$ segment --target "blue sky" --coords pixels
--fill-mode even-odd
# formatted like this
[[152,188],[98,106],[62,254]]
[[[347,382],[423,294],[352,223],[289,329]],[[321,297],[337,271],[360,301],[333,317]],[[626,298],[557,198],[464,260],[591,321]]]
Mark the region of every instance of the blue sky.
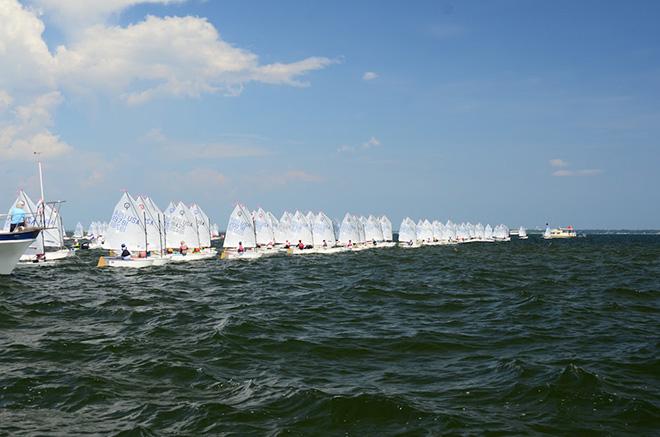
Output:
[[91,3],[81,0],[0,0],[0,48],[0,172],[4,188],[0,193],[0,202],[9,206],[19,187],[36,194],[36,171],[31,150],[41,150],[46,172],[47,198],[67,199],[63,212],[68,228],[78,221],[108,220],[122,190],[151,195],[163,208],[170,200],[197,201],[222,228],[236,202],[271,210],[278,216],[285,210],[321,210],[338,219],[347,211],[359,214],[388,214],[397,228],[403,217],[543,226],[546,222],[588,228],[660,228],[659,164],[660,160],[660,5],[656,2],[542,1],[363,1],[359,2],[124,0]]

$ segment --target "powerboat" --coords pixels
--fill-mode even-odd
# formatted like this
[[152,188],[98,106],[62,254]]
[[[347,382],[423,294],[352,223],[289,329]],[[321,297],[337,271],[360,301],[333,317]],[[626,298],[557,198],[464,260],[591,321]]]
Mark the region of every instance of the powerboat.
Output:
[[29,245],[34,241],[41,232],[41,228],[25,228],[21,230],[13,232],[0,231],[0,275],[7,275],[11,274]]

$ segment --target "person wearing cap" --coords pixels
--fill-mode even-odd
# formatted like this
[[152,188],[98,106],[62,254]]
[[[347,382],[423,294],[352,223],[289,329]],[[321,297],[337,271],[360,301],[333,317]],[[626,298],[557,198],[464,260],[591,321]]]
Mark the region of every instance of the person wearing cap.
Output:
[[179,252],[181,255],[187,255],[188,250],[188,246],[186,245],[185,241],[181,241],[180,243]]
[[10,232],[12,232],[16,229],[20,227],[25,227],[25,219],[26,213],[23,208],[25,204],[22,200],[19,200],[14,207],[10,210],[9,214],[10,218]]
[[129,250],[127,248],[125,244],[121,244],[121,250],[122,248],[121,257],[124,260],[130,260],[131,258],[131,254]]

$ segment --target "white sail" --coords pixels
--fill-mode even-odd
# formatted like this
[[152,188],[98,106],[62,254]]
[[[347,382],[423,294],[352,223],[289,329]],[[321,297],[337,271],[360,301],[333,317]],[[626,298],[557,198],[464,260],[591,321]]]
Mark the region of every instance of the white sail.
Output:
[[365,227],[365,237],[366,241],[375,241],[380,242],[384,241],[384,238],[381,226],[380,221],[373,216],[371,214],[367,219],[364,225]]
[[316,218],[316,216],[313,212],[309,211],[308,212],[305,216],[310,226],[312,226]]
[[384,241],[390,242],[393,241],[393,237],[392,224],[388,217],[383,215],[380,219],[381,230],[382,230]]
[[139,196],[134,200],[139,215],[146,227],[146,235],[149,251],[161,251],[163,242],[160,228],[158,222],[158,217],[153,210],[152,212],[151,206],[147,200],[141,196]]
[[305,215],[298,211],[296,211],[291,222],[291,235],[293,244],[297,244],[301,242],[305,245],[313,245],[313,241],[312,228]]
[[518,236],[519,234],[519,238],[522,238],[527,237],[527,233],[525,228],[521,226],[519,229]]
[[350,242],[354,244],[358,242],[360,238],[358,228],[357,221],[350,213],[346,213],[342,222],[339,229],[338,240],[340,244],[345,245]]
[[[176,213],[180,214],[184,221],[185,226],[184,229],[184,236],[183,240],[189,247],[200,248],[200,240],[197,228],[195,222],[195,217],[191,211],[183,202],[179,202]],[[183,214],[180,212],[183,211]]]
[[324,240],[328,248],[335,246],[335,241],[336,239],[332,222],[327,215],[320,211],[315,217],[312,225],[313,241],[313,245],[316,247],[323,247]]
[[126,245],[130,251],[147,251],[146,238],[144,221],[144,217],[139,212],[134,200],[127,191],[122,196],[114,209],[112,217],[110,221],[104,246],[104,248],[119,251],[122,244]]
[[366,241],[365,228],[364,224],[366,220],[366,218],[365,217],[355,218],[355,220],[358,230],[358,242],[361,243],[367,242]]
[[208,216],[204,212],[199,205],[193,204],[190,209],[194,219],[194,225],[196,225],[196,230],[198,235],[200,248],[207,248],[211,246],[211,230]]
[[249,248],[256,247],[256,236],[253,221],[250,214],[245,208],[240,205],[236,205],[229,218],[224,244],[224,248],[237,248],[241,242],[244,248]]
[[479,240],[484,240],[485,234],[485,230],[484,226],[480,223],[478,223],[475,227],[475,238]]
[[82,238],[84,237],[84,233],[83,226],[80,222],[78,222],[75,228],[73,235],[74,238]]
[[433,241],[433,231],[431,223],[427,220],[420,220],[416,226],[416,230],[417,240],[428,242]]
[[484,239],[487,240],[492,240],[493,238],[493,230],[490,224],[487,224],[484,229]]
[[417,241],[417,227],[414,221],[413,221],[407,216],[402,222],[399,229],[399,242],[413,242],[413,243]]
[[261,207],[254,213],[254,222],[256,237],[256,243],[259,245],[266,245],[275,243],[275,237],[270,217],[267,214]]
[[166,251],[167,246],[167,242],[166,221],[164,213],[150,197],[145,197],[145,203],[148,209],[151,213],[151,215],[155,222],[159,231],[160,236],[159,247],[158,245],[159,250]]
[[185,241],[186,236],[185,231],[186,226],[185,211],[180,210],[172,201],[170,203],[164,212],[165,220],[165,231],[166,241],[165,245],[167,249],[177,249],[180,247],[181,241]]
[[64,246],[64,232],[60,215],[56,207],[47,204],[43,205],[41,201],[36,205],[36,225],[45,228],[37,239],[42,239],[45,247],[60,248]]
[[276,239],[276,244],[284,244],[288,241],[291,242],[290,235],[290,229],[291,215],[285,211],[282,215],[279,221],[278,227],[275,233]]
[[280,229],[280,222],[271,212],[267,212],[267,217],[269,220],[273,232],[274,244],[282,244],[286,241],[284,235]]

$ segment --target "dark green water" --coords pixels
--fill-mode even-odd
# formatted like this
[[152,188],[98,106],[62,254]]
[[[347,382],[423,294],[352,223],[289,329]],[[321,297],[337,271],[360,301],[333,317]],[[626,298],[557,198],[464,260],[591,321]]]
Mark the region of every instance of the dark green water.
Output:
[[593,236],[576,240],[549,243],[534,237],[527,241],[413,249],[388,249],[324,256],[276,257],[254,261],[212,261],[129,272],[94,268],[98,253],[87,252],[60,268],[23,268],[0,280],[0,435],[30,435],[119,434],[123,435],[282,434],[416,435],[459,434],[657,434],[660,427],[660,236]]

